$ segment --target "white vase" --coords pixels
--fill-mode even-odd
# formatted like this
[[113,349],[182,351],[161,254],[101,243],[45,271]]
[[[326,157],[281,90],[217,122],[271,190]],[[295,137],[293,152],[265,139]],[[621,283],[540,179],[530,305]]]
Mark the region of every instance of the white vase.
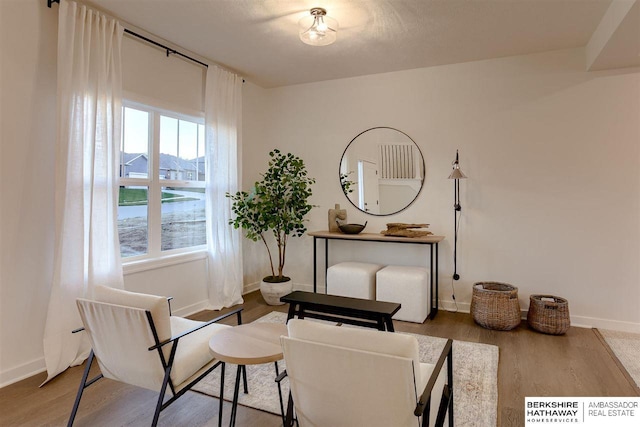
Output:
[[263,297],[267,304],[272,305],[283,305],[284,303],[280,301],[280,298],[292,292],[293,286],[293,281],[289,278],[285,277],[287,280],[283,282],[279,282],[273,283],[262,280],[260,286],[260,290]]

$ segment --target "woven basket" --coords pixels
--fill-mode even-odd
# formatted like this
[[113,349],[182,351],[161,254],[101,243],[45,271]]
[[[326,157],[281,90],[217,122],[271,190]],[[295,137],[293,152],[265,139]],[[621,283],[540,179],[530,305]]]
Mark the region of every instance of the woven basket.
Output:
[[536,330],[547,334],[558,335],[566,333],[570,326],[570,320],[568,302],[566,299],[560,297],[548,295],[530,295],[530,304],[527,317],[527,321],[530,327]]
[[521,320],[519,300],[518,299],[518,288],[508,284],[496,282],[479,282],[473,285],[473,292],[471,304],[471,311],[474,321],[485,328],[499,330],[510,330],[518,326]]

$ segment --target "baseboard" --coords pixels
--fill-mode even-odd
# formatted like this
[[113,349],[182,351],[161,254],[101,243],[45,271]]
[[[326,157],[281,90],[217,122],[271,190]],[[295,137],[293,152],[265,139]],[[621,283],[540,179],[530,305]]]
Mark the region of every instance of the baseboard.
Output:
[[[297,290],[309,292],[313,292],[313,285],[311,284],[300,284],[294,283],[294,289]],[[324,286],[321,287],[323,288],[318,287],[318,292],[324,292]]]
[[[588,328],[589,329],[593,328],[614,330],[618,331],[636,333],[640,333],[640,324],[631,322],[620,321],[575,315],[570,315],[570,322],[572,327]],[[521,317],[524,321],[527,318],[528,310],[521,310]]]
[[244,285],[242,294],[245,295],[251,292],[258,290],[260,286],[260,282],[255,282],[253,283]]
[[[596,318],[584,316],[570,315],[571,326],[583,328],[595,328],[613,330],[634,333],[640,333],[640,324],[638,323]],[[439,306],[440,310],[451,311],[455,311],[463,313],[470,313],[470,303],[462,302],[457,302],[457,311],[454,300],[439,300]],[[521,310],[521,319],[526,320],[528,312],[528,308],[527,310]]]
[[457,308],[456,306],[456,302],[452,300],[440,300],[438,306],[440,310],[465,313],[470,313],[470,303],[461,302],[457,302]]
[[640,323],[613,320],[571,315],[570,317],[571,321],[571,326],[612,330],[633,333],[640,333]]
[[208,310],[208,301],[204,300],[206,301],[201,301],[196,303],[176,310],[172,310],[171,315],[181,317],[186,317],[204,310]]
[[46,371],[46,366],[44,357],[42,357],[2,372],[0,372],[0,388],[4,387]]

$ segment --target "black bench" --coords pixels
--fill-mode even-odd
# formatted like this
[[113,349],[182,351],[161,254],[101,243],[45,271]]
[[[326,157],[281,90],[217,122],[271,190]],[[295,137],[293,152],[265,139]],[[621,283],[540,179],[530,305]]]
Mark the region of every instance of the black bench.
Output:
[[395,303],[354,298],[299,291],[295,291],[280,298],[281,302],[290,303],[287,320],[297,317],[301,319],[306,317],[373,328],[383,331],[394,331],[392,316],[401,308],[401,304]]

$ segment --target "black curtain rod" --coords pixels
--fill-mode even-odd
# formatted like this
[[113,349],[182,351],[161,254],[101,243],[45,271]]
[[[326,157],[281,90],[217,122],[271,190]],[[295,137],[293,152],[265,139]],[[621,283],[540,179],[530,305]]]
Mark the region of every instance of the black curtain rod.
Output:
[[[207,64],[189,56],[177,51],[174,49],[157,42],[137,33],[125,28],[124,31],[126,33],[141,39],[148,43],[152,44],[165,50],[166,51],[166,55],[168,58],[170,54],[178,55],[184,58],[199,64],[203,66],[208,68],[208,64]],[[51,8],[53,3],[60,3],[60,0],[48,0],[48,7]]]
[[162,44],[148,38],[142,35],[136,33],[130,30],[125,28],[124,31],[126,33],[141,39],[149,43],[159,47],[165,49],[167,58],[171,54],[178,55],[193,62],[197,63],[207,68],[208,68],[208,64],[207,64],[189,56],[175,50]]

